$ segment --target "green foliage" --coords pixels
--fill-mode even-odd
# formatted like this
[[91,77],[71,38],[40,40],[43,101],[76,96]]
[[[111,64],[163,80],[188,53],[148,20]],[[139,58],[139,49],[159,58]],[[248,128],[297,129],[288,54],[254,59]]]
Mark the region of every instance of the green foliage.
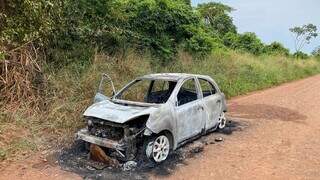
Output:
[[[1,43],[10,49],[20,46],[30,41],[43,48],[44,55],[47,62],[62,66],[66,65],[73,61],[81,61],[81,64],[88,64],[95,51],[111,55],[119,54],[124,58],[127,54],[129,49],[133,49],[140,53],[149,52],[162,62],[172,61],[176,56],[179,49],[182,48],[191,54],[203,57],[210,52],[226,48],[247,52],[257,55],[264,53],[271,54],[278,53],[286,55],[290,52],[280,44],[275,43],[265,46],[258,37],[253,33],[238,34],[229,13],[233,11],[233,8],[223,4],[214,2],[200,4],[195,8],[191,7],[191,1],[181,0],[176,1],[166,0],[98,0],[94,1],[78,0],[63,0],[59,1],[47,0],[38,0],[34,1],[28,0],[7,1],[4,10],[0,15],[0,22],[5,25],[0,27]],[[315,36],[315,27],[311,25],[291,29],[301,37],[306,36],[306,42]]]
[[238,34],[230,32],[229,32],[225,34],[223,38],[223,44],[228,47],[232,49],[237,49],[239,45],[240,38]]
[[219,42],[219,39],[215,38],[214,38],[207,33],[202,30],[203,29],[190,28],[189,27],[188,32],[191,36],[193,33],[193,36],[189,39],[186,40],[184,44],[184,49],[194,55],[202,57],[206,55],[211,52],[211,50],[215,48],[219,48],[218,46],[220,45],[221,47],[221,42]]
[[312,52],[312,55],[316,57],[320,57],[320,46],[316,47]]
[[307,25],[303,25],[300,27],[294,27],[289,29],[291,32],[295,34],[295,49],[298,54],[305,45],[310,43],[311,39],[316,38],[318,35],[317,30],[317,26],[316,26],[312,24],[305,24]]
[[240,34],[239,39],[239,41],[238,48],[244,50],[253,54],[258,55],[263,53],[264,44],[261,41],[255,34],[255,33],[248,32],[246,33]]
[[236,50],[240,50],[251,53],[255,55],[259,55],[263,53],[264,53],[264,45],[261,41],[254,33],[248,32],[241,34],[237,34],[229,32],[223,37],[223,41],[224,45],[232,49]]
[[46,42],[46,36],[52,31],[54,23],[53,22],[54,12],[58,5],[59,4],[52,0],[36,0],[38,1],[30,0],[12,0],[8,1],[5,1],[5,6],[3,12],[0,13],[0,16],[2,25],[0,29],[0,41],[1,43],[13,48],[30,41],[37,41],[41,43]]
[[[200,36],[195,33],[199,32],[198,27],[199,29],[200,18],[194,13],[190,7],[183,2],[176,1],[176,2],[166,0],[146,1],[137,1],[130,1],[124,6],[128,7],[126,11],[133,12],[129,19],[129,23],[131,28],[138,34],[136,41],[137,45],[141,48],[151,48],[154,54],[166,60],[173,58],[177,51],[178,45],[182,43],[183,41],[191,39],[195,39]],[[190,31],[190,29],[195,29],[194,31]]]
[[236,28],[231,17],[227,14],[234,10],[230,7],[221,3],[211,2],[207,3],[199,4],[197,8],[196,8],[199,13],[200,13],[202,18],[203,18],[205,23],[211,31],[219,35],[224,35],[229,32],[236,33]]
[[[186,41],[202,41],[208,38],[202,29],[200,17],[192,10],[191,6],[182,1],[156,0],[130,0],[126,1],[114,0],[109,1],[105,0],[91,1],[85,1],[67,0],[62,9],[62,14],[59,20],[60,24],[51,38],[51,47],[58,48],[63,51],[73,46],[80,43],[92,46],[103,52],[112,53],[120,52],[125,54],[127,49],[133,48],[139,51],[147,51],[151,50],[152,54],[165,61],[171,60],[176,55],[179,45]],[[210,51],[207,43],[199,42],[198,46],[205,45],[205,47],[200,47],[199,50]]]
[[191,0],[183,0],[183,2],[190,6],[191,6]]
[[301,51],[297,51],[299,52],[296,52],[292,55],[298,59],[305,59],[309,58],[309,55]]
[[272,42],[272,43],[266,46],[265,47],[264,51],[268,54],[278,54],[288,56],[290,54],[289,49],[285,48],[281,43],[277,42]]

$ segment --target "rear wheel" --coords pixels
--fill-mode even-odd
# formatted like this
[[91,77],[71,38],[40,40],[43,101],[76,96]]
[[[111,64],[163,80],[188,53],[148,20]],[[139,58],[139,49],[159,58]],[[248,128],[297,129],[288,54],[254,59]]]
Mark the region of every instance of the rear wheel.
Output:
[[157,163],[158,163],[162,162],[166,160],[169,154],[170,150],[170,142],[168,137],[164,134],[160,134],[153,137],[146,141],[144,152],[149,159]]
[[218,128],[221,129],[225,128],[226,124],[226,120],[227,122],[225,115],[225,114],[226,113],[222,112],[219,118],[218,123]]

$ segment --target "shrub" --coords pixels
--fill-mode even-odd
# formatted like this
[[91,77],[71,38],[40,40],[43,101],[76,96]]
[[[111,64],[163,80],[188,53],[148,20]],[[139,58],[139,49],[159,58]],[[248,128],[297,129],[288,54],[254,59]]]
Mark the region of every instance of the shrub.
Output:
[[251,53],[255,55],[258,55],[263,53],[264,45],[261,41],[255,34],[256,33],[249,32],[247,32],[239,35],[239,39],[237,47],[240,49],[244,50]]
[[235,33],[229,32],[230,33],[226,33],[223,38],[223,44],[228,47],[232,49],[236,49],[239,45],[239,35]]
[[309,58],[309,55],[305,53],[301,52],[303,51],[297,51],[299,52],[295,52],[293,55],[295,58],[300,59],[305,59]]
[[265,46],[264,52],[268,54],[278,54],[288,56],[290,54],[289,49],[285,48],[281,43],[277,42],[273,42],[270,44]]

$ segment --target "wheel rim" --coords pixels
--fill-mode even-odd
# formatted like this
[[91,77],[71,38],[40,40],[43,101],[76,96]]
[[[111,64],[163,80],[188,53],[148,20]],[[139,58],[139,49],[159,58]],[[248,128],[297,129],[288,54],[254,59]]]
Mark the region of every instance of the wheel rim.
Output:
[[152,158],[155,160],[153,161],[159,162],[164,161],[167,157],[169,153],[170,144],[168,138],[164,135],[160,135],[162,136],[157,137],[154,142],[153,144],[152,151]]
[[225,114],[223,111],[219,118],[219,128],[222,129],[226,126],[226,119]]

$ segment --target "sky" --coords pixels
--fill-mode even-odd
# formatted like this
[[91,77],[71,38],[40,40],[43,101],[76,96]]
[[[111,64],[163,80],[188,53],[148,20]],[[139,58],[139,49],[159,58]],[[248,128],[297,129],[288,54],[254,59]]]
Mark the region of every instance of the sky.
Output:
[[[217,0],[214,2],[220,2],[228,5],[232,7],[236,10],[231,13],[234,23],[237,27],[239,33],[248,32],[254,32],[261,38],[263,42],[268,43],[275,41],[281,42],[283,44],[293,52],[294,52],[294,36],[288,29],[295,26],[300,26],[304,24],[312,23],[318,27],[318,32],[320,32],[320,0]],[[310,54],[317,46],[320,46],[320,35],[315,39],[314,39],[301,50]],[[210,2],[210,0],[192,0],[193,7],[200,3]]]

